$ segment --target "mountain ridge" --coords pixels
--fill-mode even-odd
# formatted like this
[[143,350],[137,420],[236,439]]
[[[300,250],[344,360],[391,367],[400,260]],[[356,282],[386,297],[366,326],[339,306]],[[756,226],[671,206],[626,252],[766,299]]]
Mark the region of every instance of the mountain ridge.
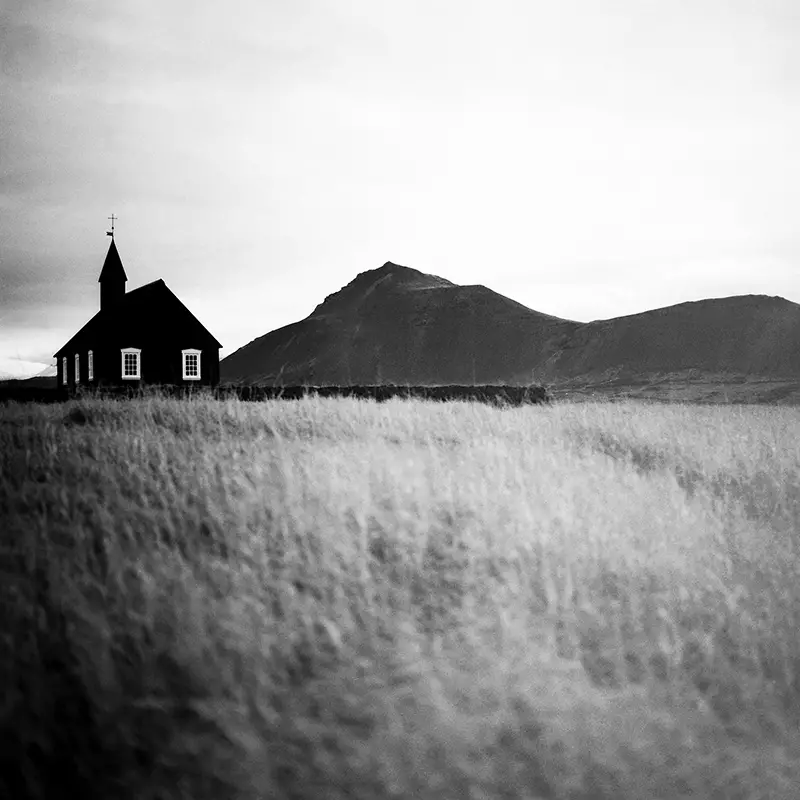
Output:
[[221,361],[221,380],[232,383],[378,384],[567,383],[619,380],[641,381],[644,377],[685,374],[730,375],[800,379],[800,305],[779,296],[753,294],[695,300],[621,316],[581,323],[537,311],[479,284],[465,286],[388,261],[379,268],[358,273],[352,281],[328,296],[305,318],[259,336]]

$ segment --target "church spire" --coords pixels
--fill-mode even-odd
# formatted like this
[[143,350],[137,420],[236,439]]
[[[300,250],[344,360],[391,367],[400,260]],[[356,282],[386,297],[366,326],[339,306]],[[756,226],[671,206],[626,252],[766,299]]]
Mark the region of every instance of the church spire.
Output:
[[107,310],[119,304],[125,293],[125,286],[127,279],[114,239],[112,226],[111,236],[112,240],[101,271],[99,279],[101,286],[101,310]]

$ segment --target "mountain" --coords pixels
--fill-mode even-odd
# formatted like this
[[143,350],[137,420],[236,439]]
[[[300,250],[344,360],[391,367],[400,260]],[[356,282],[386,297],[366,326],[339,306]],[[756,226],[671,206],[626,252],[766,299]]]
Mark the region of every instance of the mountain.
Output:
[[535,370],[552,353],[548,343],[573,330],[579,324],[540,313],[482,286],[459,286],[439,277],[388,262],[380,268],[361,273],[349,284],[327,298],[305,319],[265,334],[224,359],[220,365],[222,381],[264,384],[280,383],[349,384],[392,383],[403,384],[504,383],[514,372]]
[[439,277],[388,262],[379,268],[358,274],[354,280],[319,304],[307,318],[264,334],[221,361],[222,381],[253,384],[362,384],[537,383],[578,387],[639,386],[681,382],[712,384],[749,381],[794,381],[800,393],[800,306],[779,297],[752,295],[689,302],[618,318],[583,323],[551,316],[526,307],[483,286],[459,286]]
[[557,354],[545,371],[550,378],[557,379],[614,374],[618,378],[686,371],[697,371],[718,374],[800,378],[800,306],[782,298],[759,295],[747,295],[689,302],[632,315],[588,323],[579,327],[561,343]]
[[7,378],[0,377],[0,388],[9,389],[56,389],[57,383],[55,375],[39,375],[27,378]]

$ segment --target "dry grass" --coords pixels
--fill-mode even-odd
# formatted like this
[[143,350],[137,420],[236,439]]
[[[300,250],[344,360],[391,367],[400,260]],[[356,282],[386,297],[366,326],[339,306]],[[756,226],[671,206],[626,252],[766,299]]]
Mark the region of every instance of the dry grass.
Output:
[[499,410],[472,404],[314,400],[254,404],[156,399],[127,402],[84,400],[57,406],[6,406],[0,410],[0,684],[7,689],[0,711],[0,796],[138,798],[795,798],[800,784],[800,542],[800,414],[797,409],[583,404]]

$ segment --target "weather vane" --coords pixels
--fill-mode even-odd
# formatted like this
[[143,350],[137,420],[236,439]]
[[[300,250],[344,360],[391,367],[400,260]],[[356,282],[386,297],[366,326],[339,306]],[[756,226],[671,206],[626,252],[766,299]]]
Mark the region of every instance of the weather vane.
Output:
[[107,218],[111,220],[111,230],[107,231],[107,235],[112,237],[113,241],[115,226],[115,220],[119,218],[117,217],[112,213],[113,214],[109,217]]

